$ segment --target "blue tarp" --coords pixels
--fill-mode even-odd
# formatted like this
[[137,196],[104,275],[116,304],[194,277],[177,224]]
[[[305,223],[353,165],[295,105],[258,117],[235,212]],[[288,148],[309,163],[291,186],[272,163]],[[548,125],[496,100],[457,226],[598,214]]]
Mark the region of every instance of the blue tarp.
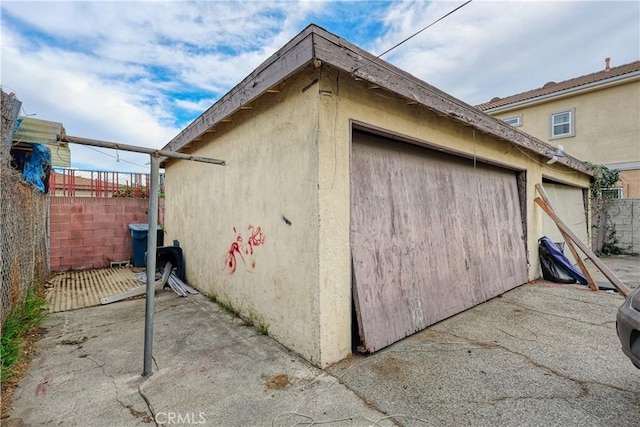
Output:
[[31,143],[32,149],[32,153],[14,153],[14,157],[22,166],[23,176],[26,181],[31,184],[43,193],[47,192],[47,181],[51,165],[51,156],[49,148],[43,144]]
[[552,258],[556,265],[560,266],[568,275],[576,279],[579,283],[583,285],[587,285],[587,281],[582,272],[575,268],[562,252],[556,245],[552,240],[545,236],[539,239],[539,243],[543,245],[547,250],[549,254]]

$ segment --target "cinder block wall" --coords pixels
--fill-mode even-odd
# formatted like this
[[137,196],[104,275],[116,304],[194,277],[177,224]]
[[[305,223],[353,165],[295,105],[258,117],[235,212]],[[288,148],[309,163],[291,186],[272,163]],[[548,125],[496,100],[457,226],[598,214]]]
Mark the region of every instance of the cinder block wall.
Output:
[[608,215],[608,224],[614,226],[616,231],[616,235],[619,241],[617,246],[625,250],[629,250],[634,253],[640,253],[640,199],[617,199],[611,201],[607,211]]
[[52,271],[79,270],[106,267],[113,261],[129,260],[132,255],[132,243],[128,225],[132,223],[146,223],[148,219],[147,212],[149,203],[147,199],[107,198],[67,197],[50,197],[50,266]]

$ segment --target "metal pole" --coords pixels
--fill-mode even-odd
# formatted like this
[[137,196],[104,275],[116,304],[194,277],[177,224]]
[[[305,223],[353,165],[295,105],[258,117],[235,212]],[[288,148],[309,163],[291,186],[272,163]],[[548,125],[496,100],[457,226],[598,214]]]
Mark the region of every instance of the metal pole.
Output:
[[225,165],[225,161],[221,160],[198,156],[193,156],[188,154],[172,151],[162,150],[136,146],[99,140],[91,139],[90,139],[60,134],[56,136],[58,141],[83,145],[95,146],[105,148],[141,153],[171,158],[181,159],[220,165]]
[[151,179],[149,193],[149,207],[148,220],[149,218],[146,269],[147,282],[146,297],[145,328],[144,355],[144,361],[143,376],[150,376],[152,372],[153,323],[155,288],[156,253],[157,239],[158,213],[159,173],[160,158],[156,155],[151,155]]
[[[144,361],[143,376],[150,376],[152,372],[153,321],[155,286],[156,253],[157,239],[158,209],[159,176],[160,156],[164,158],[174,158],[225,166],[225,161],[221,160],[198,156],[194,156],[178,152],[153,149],[105,141],[70,136],[63,134],[58,134],[56,140],[64,142],[142,153],[150,154],[151,162],[151,179],[149,193],[149,223],[146,268],[147,276],[145,326]],[[63,173],[63,182],[65,176]]]

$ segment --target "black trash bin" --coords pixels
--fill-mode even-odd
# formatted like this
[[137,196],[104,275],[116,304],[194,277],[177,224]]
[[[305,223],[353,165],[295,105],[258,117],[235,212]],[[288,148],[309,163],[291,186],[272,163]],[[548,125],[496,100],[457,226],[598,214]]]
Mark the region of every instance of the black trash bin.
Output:
[[164,247],[157,247],[157,265],[161,270],[167,262],[170,262],[172,266],[176,271],[177,276],[180,280],[185,281],[185,277],[183,255],[182,248],[178,246],[168,246]]
[[[129,230],[131,231],[133,252],[132,263],[133,267],[144,267],[146,264],[146,255],[148,239],[148,232],[149,228],[147,223],[140,224],[129,224]],[[158,226],[157,233],[157,246],[163,246],[163,239],[164,235],[161,226]]]

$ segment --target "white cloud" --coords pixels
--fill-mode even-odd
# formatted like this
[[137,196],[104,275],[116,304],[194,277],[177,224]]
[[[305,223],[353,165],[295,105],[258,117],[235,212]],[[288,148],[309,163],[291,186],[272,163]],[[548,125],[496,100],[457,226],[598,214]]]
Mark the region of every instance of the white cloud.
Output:
[[[640,5],[636,2],[499,2],[477,1],[471,3],[395,50],[385,58],[437,87],[471,103],[480,103],[496,96],[506,96],[541,86],[549,80],[559,81],[596,71],[604,67],[604,57],[611,56],[615,65],[637,60],[640,53]],[[456,3],[446,2],[427,3],[402,2],[393,7],[386,20],[388,30],[383,39],[402,40],[455,7]]]

